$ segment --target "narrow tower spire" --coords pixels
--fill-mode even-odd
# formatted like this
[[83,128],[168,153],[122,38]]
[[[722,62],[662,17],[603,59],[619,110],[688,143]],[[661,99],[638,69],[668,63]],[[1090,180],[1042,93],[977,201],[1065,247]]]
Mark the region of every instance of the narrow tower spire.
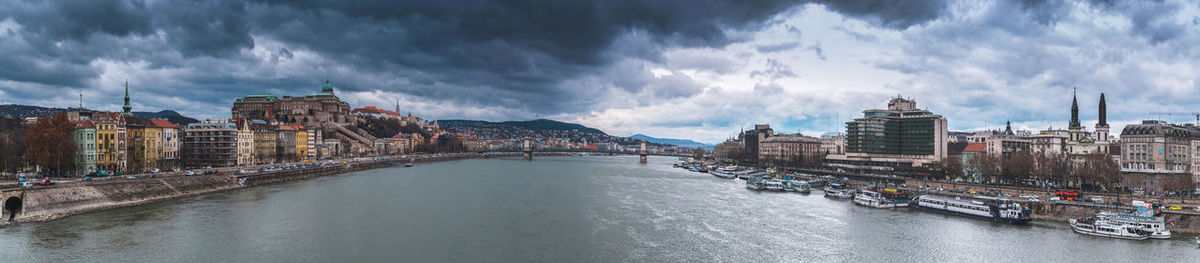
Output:
[[1106,119],[1106,109],[1105,98],[1104,93],[1102,93],[1100,99],[1098,107],[1099,112],[1098,117],[1099,125],[1103,126],[1107,126]]
[[1073,86],[1073,93],[1071,111],[1071,119],[1069,125],[1069,129],[1075,129],[1082,128],[1079,119],[1078,114],[1078,110],[1079,112],[1075,89]]
[[126,79],[125,88],[125,92],[123,110],[122,114],[128,116],[132,115],[131,110],[132,107],[130,103],[130,98],[129,93],[128,82]]

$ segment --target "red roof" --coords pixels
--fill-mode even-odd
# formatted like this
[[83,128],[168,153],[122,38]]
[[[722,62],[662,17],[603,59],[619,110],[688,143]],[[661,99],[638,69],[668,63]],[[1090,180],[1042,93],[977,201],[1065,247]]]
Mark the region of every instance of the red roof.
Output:
[[85,129],[89,128],[93,129],[96,128],[93,122],[89,120],[82,120],[80,121],[73,121],[71,122],[77,130],[78,129]]
[[982,152],[986,151],[986,144],[984,143],[969,143],[963,150],[963,152]]
[[179,129],[180,127],[164,119],[150,119],[153,124],[158,127],[163,128],[170,128]]
[[371,112],[380,114],[393,115],[399,116],[400,114],[392,111],[388,111],[386,110],[380,109],[374,106],[366,106],[366,107],[355,109],[351,111],[355,113],[362,112]]

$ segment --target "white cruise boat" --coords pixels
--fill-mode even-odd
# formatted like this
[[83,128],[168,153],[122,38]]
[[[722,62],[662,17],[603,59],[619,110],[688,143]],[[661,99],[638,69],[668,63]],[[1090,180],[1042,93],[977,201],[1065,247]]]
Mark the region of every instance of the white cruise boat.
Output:
[[864,190],[856,194],[853,198],[853,203],[860,205],[875,208],[881,208],[886,209],[891,208],[895,208],[896,204],[893,201],[883,197],[880,193],[868,190]]
[[1165,218],[1153,216],[1153,211],[1145,211],[1146,214],[1126,214],[1103,212],[1098,213],[1096,218],[1107,221],[1114,224],[1130,224],[1142,228],[1147,231],[1151,232],[1150,238],[1159,239],[1170,239],[1172,235],[1170,230],[1166,229]]
[[1011,224],[1024,224],[1030,222],[1031,209],[1022,207],[1020,204],[1007,199],[990,197],[978,196],[966,199],[955,197],[951,197],[932,195],[919,195],[915,201],[915,207],[922,209],[938,212],[953,214]]
[[785,185],[783,181],[781,180],[774,179],[770,179],[768,180],[763,180],[764,187],[765,189],[763,190],[772,191],[784,191]]
[[762,180],[755,178],[751,178],[753,179],[748,179],[745,184],[747,189],[756,190],[761,190],[765,189],[765,186]]
[[1068,220],[1071,226],[1073,231],[1082,234],[1104,237],[1134,240],[1145,240],[1150,238],[1150,232],[1136,225],[1128,224],[1113,223],[1107,220],[1100,220],[1094,217],[1085,217],[1082,218]]
[[793,179],[794,180],[789,180],[785,182],[785,191],[798,192],[806,194],[811,193],[811,186],[806,182],[801,180],[797,180]]
[[730,171],[723,169],[718,169],[708,172],[711,174],[716,177],[728,179],[732,179],[737,177],[738,176],[731,171]]
[[742,172],[737,173],[739,179],[741,179],[746,180],[744,179],[763,177],[769,175],[769,173],[762,171],[747,170]]
[[835,183],[831,183],[826,186],[823,190],[826,197],[840,198],[852,198],[853,194],[851,189],[846,189],[840,184]]

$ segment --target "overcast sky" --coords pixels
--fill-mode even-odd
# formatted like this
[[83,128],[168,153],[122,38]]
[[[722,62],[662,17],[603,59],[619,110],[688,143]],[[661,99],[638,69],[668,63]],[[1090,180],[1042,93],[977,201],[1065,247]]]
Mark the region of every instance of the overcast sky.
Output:
[[[474,0],[392,1],[0,1],[0,102],[58,107],[77,106],[80,91],[88,108],[119,111],[124,81],[128,79],[136,111],[171,109],[196,118],[228,118],[233,99],[248,94],[301,95],[316,93],[326,79],[333,83],[339,96],[355,107],[373,105],[392,109],[398,101],[402,111],[433,119],[523,120],[539,117],[579,123],[622,136],[637,133],[715,143],[754,123],[769,123],[779,132],[815,134],[844,129],[844,123],[869,108],[882,108],[890,97],[900,95],[917,100],[919,106],[947,117],[952,130],[1000,128],[1010,119],[1018,130],[1067,126],[1072,87],[1078,87],[1081,116],[1089,130],[1095,124],[1097,97],[1104,91],[1115,134],[1125,124],[1158,117],[1149,112],[1200,112],[1200,3],[1179,1],[762,1],[682,0],[674,1]],[[1186,116],[1165,116],[1175,122],[1193,120]]]

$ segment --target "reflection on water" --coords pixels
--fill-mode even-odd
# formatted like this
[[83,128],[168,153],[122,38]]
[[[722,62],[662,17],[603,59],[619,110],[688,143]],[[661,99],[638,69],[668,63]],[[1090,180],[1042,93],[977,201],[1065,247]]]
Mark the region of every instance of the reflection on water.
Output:
[[470,160],[381,169],[258,187],[70,217],[56,221],[0,229],[0,254],[18,262],[92,261],[179,262],[338,262],[348,261],[467,262],[525,261],[584,262],[641,261],[658,262],[703,261],[858,261],[869,262],[1022,261],[1141,262],[1147,259],[1170,262],[1190,262],[1200,255],[1200,248],[1183,236],[1173,240],[1135,241],[1113,240],[1073,234],[1063,223],[1040,222],[1023,227],[937,214],[903,210],[880,210],[855,206],[847,201],[823,198],[821,194],[764,193],[745,190],[741,182],[669,167],[673,158],[653,157],[650,164],[638,165],[635,156],[608,157],[540,157],[531,163],[515,159]]

